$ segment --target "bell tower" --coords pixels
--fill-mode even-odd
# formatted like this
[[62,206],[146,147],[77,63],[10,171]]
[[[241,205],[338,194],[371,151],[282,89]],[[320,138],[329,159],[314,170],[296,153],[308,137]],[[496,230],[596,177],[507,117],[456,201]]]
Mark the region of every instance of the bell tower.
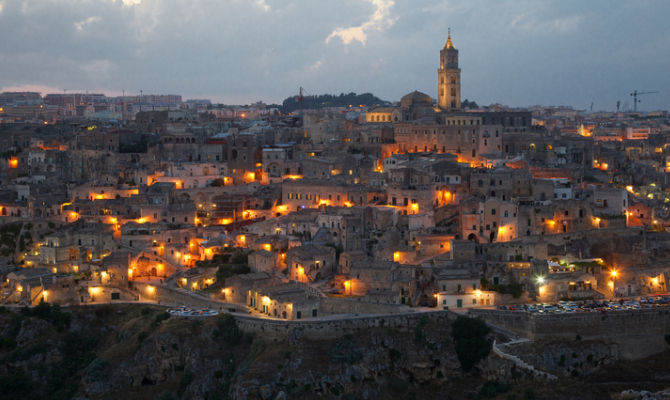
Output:
[[443,110],[455,110],[461,108],[460,68],[458,62],[458,51],[454,46],[450,34],[450,28],[449,28],[447,41],[440,53],[440,67],[438,70],[438,107]]

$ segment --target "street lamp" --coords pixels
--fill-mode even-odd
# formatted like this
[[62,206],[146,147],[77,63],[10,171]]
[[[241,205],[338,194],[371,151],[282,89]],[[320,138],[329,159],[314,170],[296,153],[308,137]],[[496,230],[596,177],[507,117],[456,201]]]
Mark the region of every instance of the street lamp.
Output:
[[618,272],[617,270],[613,268],[610,272],[610,277],[611,275],[612,281],[611,280],[612,287],[613,297],[616,297],[615,286],[615,282],[617,275],[618,277]]

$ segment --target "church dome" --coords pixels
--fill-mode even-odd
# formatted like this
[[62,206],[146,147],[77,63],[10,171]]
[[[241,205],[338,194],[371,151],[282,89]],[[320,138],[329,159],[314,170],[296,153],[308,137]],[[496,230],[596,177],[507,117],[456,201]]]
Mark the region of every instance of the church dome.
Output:
[[404,108],[408,108],[412,106],[421,105],[433,105],[433,99],[428,95],[424,93],[418,91],[414,91],[406,95],[401,98],[401,106]]

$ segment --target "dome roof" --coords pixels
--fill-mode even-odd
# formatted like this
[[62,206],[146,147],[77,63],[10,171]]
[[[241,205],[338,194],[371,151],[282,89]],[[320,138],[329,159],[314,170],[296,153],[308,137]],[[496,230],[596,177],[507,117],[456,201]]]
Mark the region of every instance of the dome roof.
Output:
[[418,91],[414,91],[406,95],[401,98],[401,106],[406,107],[412,105],[425,104],[432,105],[433,101],[431,97],[424,93]]

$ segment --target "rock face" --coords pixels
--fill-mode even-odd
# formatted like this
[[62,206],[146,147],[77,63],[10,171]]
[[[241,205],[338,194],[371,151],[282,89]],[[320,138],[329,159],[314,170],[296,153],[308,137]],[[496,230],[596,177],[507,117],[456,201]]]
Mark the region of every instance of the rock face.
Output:
[[528,342],[509,347],[505,350],[518,356],[535,367],[559,376],[579,376],[591,374],[603,366],[611,364],[616,361],[616,347],[599,341],[588,341],[574,340],[576,341],[536,342]]
[[[492,355],[476,364],[473,373],[462,373],[451,337],[451,324],[433,321],[403,328],[374,327],[332,339],[310,339],[296,335],[281,341],[242,333],[233,318],[194,319],[170,317],[162,309],[135,305],[71,309],[71,322],[65,323],[61,311],[42,310],[41,314],[0,313],[0,398],[155,399],[211,399],[215,398],[280,400],[297,398],[304,399],[476,398],[488,390],[510,390],[508,398],[529,398],[523,390],[544,390],[551,395],[557,388],[520,372],[509,362]],[[607,349],[596,342],[548,343],[539,348],[534,345],[514,349],[525,359],[541,368],[562,370],[561,355],[574,364],[598,364],[598,369],[608,369]],[[582,398],[602,398],[602,390],[589,397],[583,387],[571,390],[568,385],[581,384],[570,373],[558,383],[569,389],[557,396],[541,396],[539,392],[536,398],[577,398],[569,394],[577,393]],[[670,379],[661,369],[654,379],[662,381]],[[600,370],[590,376],[606,381]],[[623,388],[645,389],[628,384]],[[655,365],[668,365],[664,358]],[[587,373],[586,367],[580,367],[579,373]]]

